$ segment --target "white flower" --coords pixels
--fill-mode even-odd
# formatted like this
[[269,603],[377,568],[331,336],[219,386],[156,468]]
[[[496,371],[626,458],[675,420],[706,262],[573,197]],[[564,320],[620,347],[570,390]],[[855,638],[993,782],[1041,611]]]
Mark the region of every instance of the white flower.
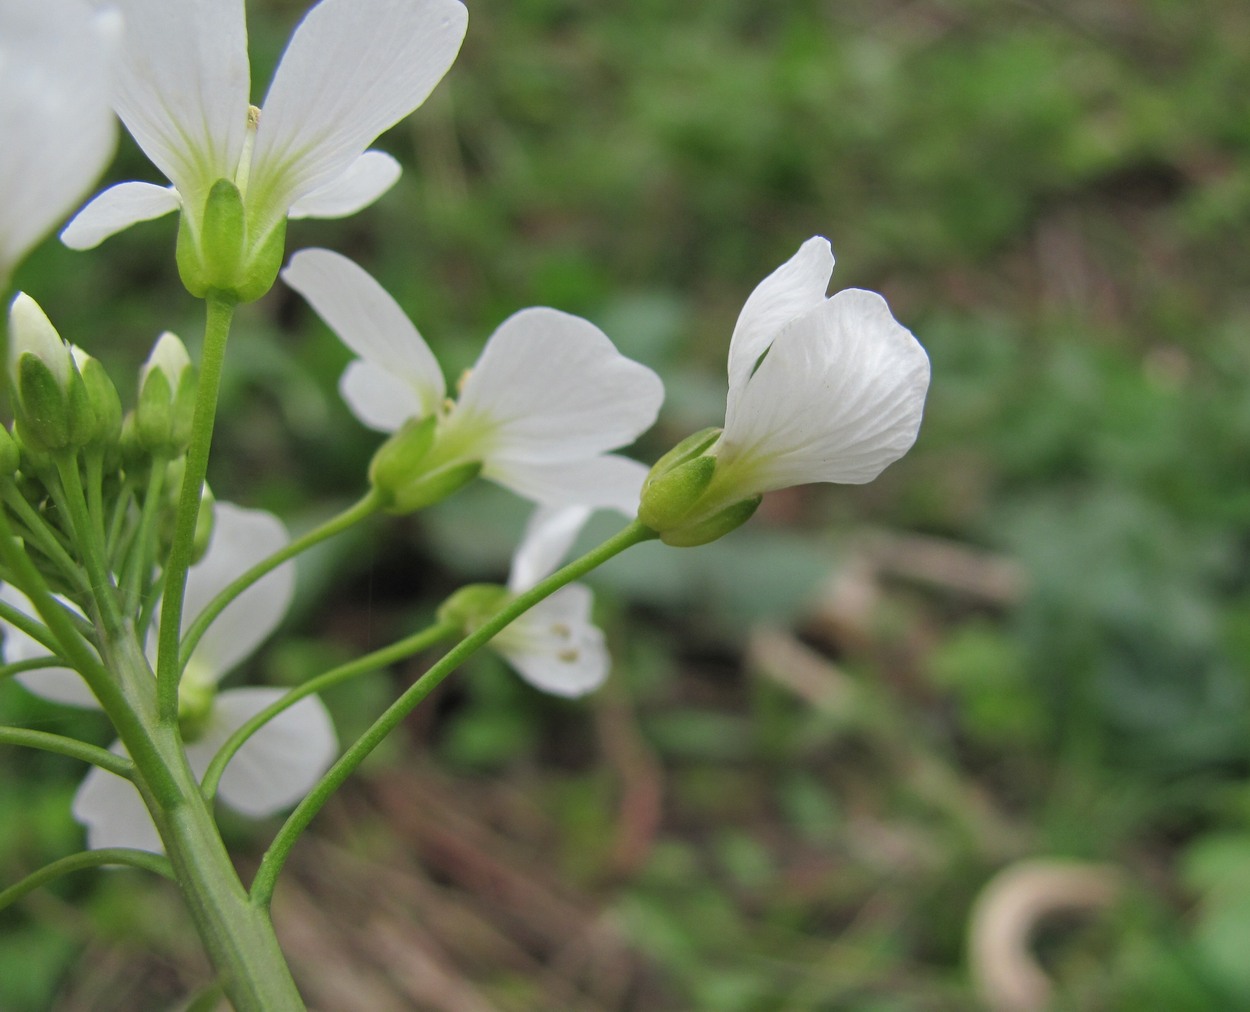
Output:
[[656,464],[645,484],[638,518],[670,545],[692,546],[715,540],[749,518],[765,492],[811,482],[867,483],[910,448],[917,435],[930,376],[928,356],[913,336],[894,319],[878,294],[853,288],[825,297],[834,261],[828,240],[816,236],[803,244],[798,253],[758,285],[743,307],[732,336],[728,360],[729,382],[725,426],[690,436]]
[[[603,632],[591,622],[592,592],[584,584],[567,584],[513,621],[491,640],[491,646],[529,682],[545,692],[568,697],[580,696],[597,688],[606,680],[610,663]],[[559,508],[541,507],[532,515],[514,558],[507,588],[514,595],[531,588],[557,568],[591,512],[589,507],[575,506]]]
[[372,202],[394,183],[400,168],[389,155],[364,149],[378,136],[420,105],[451,66],[463,39],[468,14],[459,0],[324,0],[309,11],[291,38],[260,111],[249,108],[250,75],[243,0],[113,0],[123,11],[128,29],[115,107],[143,151],[174,185],[169,188],[141,182],[125,182],[103,192],[72,221],[61,237],[71,247],[84,249],[133,224],[180,208],[195,237],[210,189],[221,179],[234,183],[243,196],[248,249],[259,250],[288,217],[334,217],[352,213]]
[[[286,564],[260,580],[231,603],[209,627],[191,655],[180,686],[180,717],[186,731],[185,753],[195,776],[202,776],[218,749],[238,727],[284,694],[282,689],[244,688],[216,692],[216,683],[253,653],[281,621],[293,593],[294,571]],[[303,797],[332,761],[338,744],[327,710],[315,696],[298,702],[251,736],[226,767],[218,790],[223,803],[247,816],[260,817],[282,810]],[[213,538],[203,559],[189,570],[184,611],[188,623],[225,587],[259,560],[280,549],[289,539],[281,523],[271,514],[218,502]],[[159,852],[163,848],[143,801],[131,783],[99,768],[91,769],[74,799],[74,816],[87,826],[90,848],[125,846]],[[72,669],[50,668],[21,673],[16,678],[33,693],[68,705],[97,706],[84,681]],[[48,655],[43,647],[12,626],[5,626],[4,657],[9,663]],[[7,584],[0,592],[6,602],[29,612],[29,601]],[[112,750],[122,754],[120,742]]]
[[0,6],[0,284],[5,280],[16,263],[71,210],[103,170],[114,149],[116,124],[109,100],[111,40],[117,29],[116,18],[97,16],[83,0],[8,0]]
[[437,432],[431,456],[444,469],[479,460],[484,476],[539,504],[613,507],[632,516],[636,511],[642,470],[637,463],[606,451],[631,443],[654,422],[663,396],[662,382],[651,370],[622,356],[603,332],[586,320],[548,308],[527,308],[501,323],[461,385],[457,402],[445,403],[445,381],[432,352],[400,308],[372,277],[347,258],[326,250],[304,250],[294,255],[281,277],[303,296],[358,357],[344,373],[339,387],[350,408],[363,423],[380,431],[396,431],[407,422],[437,416]]
[[929,358],[914,337],[893,318],[884,299],[876,293],[853,288],[825,297],[834,262],[829,240],[817,236],[805,242],[795,256],[759,284],[744,305],[731,339],[728,362],[729,386],[724,430],[714,450],[720,481],[734,480],[754,494],[810,482],[867,483],[910,448],[917,435],[930,376]]

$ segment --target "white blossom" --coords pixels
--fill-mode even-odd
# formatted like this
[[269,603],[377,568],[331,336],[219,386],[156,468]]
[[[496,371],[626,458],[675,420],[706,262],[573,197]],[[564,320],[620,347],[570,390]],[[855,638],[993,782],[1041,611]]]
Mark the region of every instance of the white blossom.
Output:
[[403,311],[370,275],[346,257],[318,248],[295,253],[281,277],[301,294],[359,358],[348,365],[339,387],[349,407],[364,424],[380,431],[393,432],[409,421],[437,415],[436,451],[441,467],[480,460],[484,476],[539,504],[610,507],[633,516],[645,467],[608,451],[632,442],[654,422],[663,396],[663,384],[652,370],[621,355],[605,334],[587,320],[548,308],[527,308],[506,319],[496,330],[461,383],[457,401],[447,403],[445,381],[435,357]]
[[[601,686],[611,666],[603,632],[590,620],[593,602],[591,590],[579,582],[564,586],[513,621],[491,641],[491,646],[529,683],[546,692],[567,697],[581,696]],[[514,557],[507,589],[514,595],[530,588],[556,570],[591,512],[586,506],[556,508],[540,507],[531,517]]]
[[893,318],[884,299],[876,293],[853,288],[825,297],[834,262],[828,239],[813,237],[755,289],[743,307],[731,339],[728,362],[729,386],[724,430],[711,452],[717,457],[716,485],[734,487],[749,495],[810,482],[866,483],[906,452],[917,436],[930,376],[929,358],[911,333]]
[[84,0],[8,0],[0,6],[0,284],[6,279],[17,262],[73,208],[102,172],[114,149],[116,124],[109,100],[112,46],[119,25],[116,17],[95,14]]
[[371,142],[422,103],[454,61],[465,32],[467,13],[459,0],[324,0],[309,11],[291,38],[260,111],[249,108],[250,76],[243,0],[112,0],[123,12],[128,27],[116,98],[117,113],[142,149],[173,186],[127,181],[102,192],[68,226],[61,237],[72,248],[87,249],[128,226],[182,208],[196,224],[211,187],[221,178],[233,182],[244,196],[249,244],[259,248],[286,217],[334,217],[353,213],[377,199],[399,177],[399,165],[388,154],[365,150]]

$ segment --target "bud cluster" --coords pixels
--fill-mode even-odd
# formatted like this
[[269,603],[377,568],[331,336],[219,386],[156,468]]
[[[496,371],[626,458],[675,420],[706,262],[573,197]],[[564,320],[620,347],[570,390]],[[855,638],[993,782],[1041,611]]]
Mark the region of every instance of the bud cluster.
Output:
[[[125,413],[119,393],[102,364],[80,348],[66,343],[35,301],[22,292],[13,301],[9,315],[9,371],[12,388],[12,428],[0,427],[0,476],[7,497],[18,496],[31,509],[22,511],[28,552],[55,588],[68,589],[74,580],[65,570],[65,558],[56,559],[42,547],[48,544],[29,529],[35,517],[64,545],[72,546],[69,555],[73,561],[84,531],[73,529],[72,512],[65,504],[67,481],[86,490],[86,500],[104,514],[93,518],[97,528],[108,532],[103,552],[116,572],[133,556],[136,529],[144,516],[157,545],[169,544],[187,448],[190,442],[197,390],[197,372],[180,340],[171,333],[162,334],[139,372],[136,405]],[[197,546],[207,545],[212,509],[201,509],[206,528],[197,533]],[[139,581],[145,585],[152,578],[149,572]]]

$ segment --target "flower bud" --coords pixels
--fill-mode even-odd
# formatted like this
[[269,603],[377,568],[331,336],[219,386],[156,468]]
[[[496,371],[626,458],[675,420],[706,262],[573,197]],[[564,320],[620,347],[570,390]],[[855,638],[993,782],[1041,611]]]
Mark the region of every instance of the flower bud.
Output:
[[41,450],[60,450],[71,444],[70,395],[76,373],[69,349],[37,303],[24,293],[18,293],[10,308],[10,366],[16,397],[15,411],[22,439]]
[[[71,352],[80,377],[88,418],[81,424],[85,430],[80,441],[82,445],[102,448],[116,446],[119,440],[122,426],[122,406],[117,390],[100,362],[77,346],[72,346]],[[71,408],[77,400],[71,397]]]
[[473,584],[463,587],[454,593],[437,609],[436,616],[439,622],[453,624],[467,635],[481,626],[499,611],[512,595],[505,587],[492,584]]
[[171,457],[183,454],[190,443],[197,389],[198,375],[181,341],[171,333],[167,332],[161,335],[140,372],[138,402],[135,413],[135,432],[141,446],[151,453]]

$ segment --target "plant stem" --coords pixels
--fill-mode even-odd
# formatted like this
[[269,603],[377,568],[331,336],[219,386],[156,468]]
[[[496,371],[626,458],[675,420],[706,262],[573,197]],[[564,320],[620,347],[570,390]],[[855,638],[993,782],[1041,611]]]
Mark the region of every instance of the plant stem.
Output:
[[461,663],[519,616],[549,595],[630,547],[659,536],[655,531],[635,521],[614,536],[513,599],[503,608],[449,651],[398,699],[352,744],[290,815],[265,853],[251,888],[253,902],[268,908],[281,869],[296,840],[334,792],[385,737]]
[[126,865],[154,872],[172,879],[172,870],[168,861],[163,856],[129,848],[105,848],[96,850],[80,852],[52,862],[18,882],[0,892],[0,911],[35,889],[65,874],[82,869],[112,865]]
[[307,696],[318,693],[350,679],[388,665],[423,650],[455,634],[457,627],[450,623],[438,623],[388,646],[334,668],[294,688],[270,705],[256,714],[233,733],[217,752],[201,780],[201,792],[208,802],[214,797],[222,774],[226,766],[242,745],[258,730],[277,715]]
[[194,543],[210,449],[225,352],[236,301],[233,295],[211,289],[206,296],[206,319],[204,345],[191,436],[180,493],[173,539],[164,570],[165,580],[158,647],[157,678],[158,711],[161,719],[169,723],[176,721],[178,713],[178,686],[181,675],[179,647],[183,601],[188,570],[192,560]]
[[249,569],[223,589],[192,622],[182,639],[180,650],[180,664],[185,665],[198,642],[212,622],[230,603],[251,586],[280,565],[324,540],[336,535],[367,518],[381,508],[384,499],[372,488],[362,499],[325,523],[301,536]]
[[73,738],[31,729],[0,726],[0,744],[10,744],[34,748],[71,757],[97,766],[126,779],[133,780],[134,764],[129,758]]

